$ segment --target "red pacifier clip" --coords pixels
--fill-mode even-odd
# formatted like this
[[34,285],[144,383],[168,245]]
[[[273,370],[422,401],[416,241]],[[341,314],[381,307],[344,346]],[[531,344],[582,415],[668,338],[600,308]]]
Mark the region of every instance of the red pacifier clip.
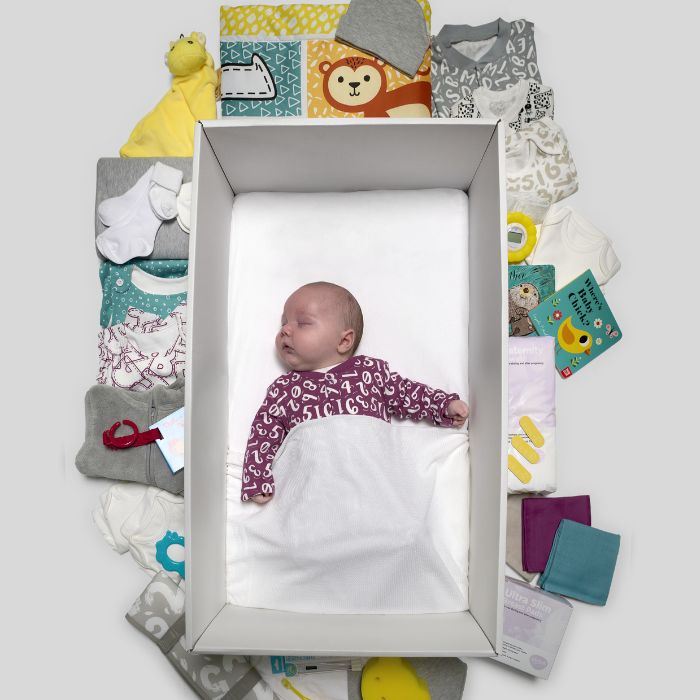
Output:
[[[111,426],[111,428],[103,432],[103,444],[107,447],[113,449],[124,449],[134,447],[142,446],[163,438],[159,428],[151,429],[142,433],[134,422],[125,418],[122,422],[118,421]],[[115,432],[122,424],[131,428],[133,432],[131,434],[123,436],[115,436]]]

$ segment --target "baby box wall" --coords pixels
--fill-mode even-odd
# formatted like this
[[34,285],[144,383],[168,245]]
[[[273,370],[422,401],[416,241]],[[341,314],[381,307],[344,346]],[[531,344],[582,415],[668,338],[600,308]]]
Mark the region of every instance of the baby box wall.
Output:
[[[187,646],[199,653],[229,653],[422,656],[492,655],[500,649],[504,549],[506,406],[506,312],[505,209],[501,181],[503,154],[502,126],[488,120],[364,120],[242,119],[202,123],[197,129],[193,175],[192,242],[190,265],[190,351],[188,359],[186,496],[187,524]],[[437,188],[460,189],[469,196],[469,289],[472,302],[469,317],[469,375],[471,491],[469,510],[469,611],[454,613],[411,615],[324,615],[240,607],[226,603],[226,456],[228,444],[227,335],[229,274],[228,260],[233,200],[235,194],[253,192],[352,192],[362,190],[424,190]]]

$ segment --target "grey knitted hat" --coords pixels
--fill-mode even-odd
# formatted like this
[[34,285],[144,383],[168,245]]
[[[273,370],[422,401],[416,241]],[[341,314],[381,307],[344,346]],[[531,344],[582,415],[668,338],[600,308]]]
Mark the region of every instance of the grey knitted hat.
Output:
[[415,0],[351,0],[347,13],[340,18],[335,37],[337,41],[347,44],[377,57],[411,77],[415,76],[429,46],[429,37],[425,18],[422,9]]

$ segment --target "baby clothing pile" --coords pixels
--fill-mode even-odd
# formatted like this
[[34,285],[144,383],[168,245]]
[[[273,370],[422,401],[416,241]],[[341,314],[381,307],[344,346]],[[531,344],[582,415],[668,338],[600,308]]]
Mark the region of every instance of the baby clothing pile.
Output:
[[[76,468],[87,476],[117,480],[103,495],[92,517],[109,545],[120,554],[129,552],[138,565],[151,575],[164,571],[157,544],[167,536],[184,532],[184,471],[173,472],[157,443],[163,436],[155,424],[183,407],[186,348],[190,185],[192,160],[185,158],[168,158],[166,163],[156,159],[100,159],[97,170],[96,249],[105,258],[98,267],[102,291],[96,383],[85,395],[85,441],[76,457]],[[179,581],[178,573],[167,574]]]
[[[139,567],[152,576],[164,570],[156,558],[155,544],[168,532],[184,533],[184,500],[182,496],[170,493],[162,489],[137,483],[116,483],[101,495],[99,504],[93,512],[94,522],[109,545],[119,554],[129,553]],[[180,579],[177,573],[168,573],[177,583]],[[180,559],[184,558],[184,553],[181,553]]]
[[551,206],[577,192],[579,185],[577,171],[564,130],[554,120],[554,94],[552,88],[542,83],[537,57],[533,23],[523,18],[510,22],[500,19],[480,26],[446,25],[432,40],[432,76],[433,116],[441,118],[459,117],[500,119],[506,127],[506,182],[508,211],[525,213],[539,226],[536,246],[526,261],[530,264],[553,264],[556,268],[559,289],[590,268],[601,287],[619,270],[620,264],[607,237],[569,206],[556,211]]
[[554,89],[542,83],[537,57],[533,23],[524,19],[508,22],[500,18],[482,26],[446,25],[432,40],[432,72],[433,116],[439,118],[499,118],[505,126],[506,186],[509,212],[524,214],[537,226],[534,246],[524,262],[529,271],[512,265],[509,270],[511,336],[509,350],[509,444],[507,564],[528,581],[540,574],[539,585],[545,590],[601,605],[606,603],[619,547],[620,537],[591,527],[590,497],[536,497],[557,491],[555,439],[555,338],[535,335],[527,314],[548,296],[589,271],[601,288],[620,270],[620,263],[607,236],[570,206],[553,206],[578,191],[578,174],[565,133],[554,120]]
[[100,159],[97,170],[96,249],[105,259],[98,266],[102,290],[96,383],[85,395],[85,440],[76,457],[76,468],[86,476],[117,480],[103,495],[92,517],[110,546],[120,553],[129,552],[140,567],[153,575],[163,570],[155,545],[169,533],[184,533],[184,471],[173,472],[157,443],[163,436],[155,424],[184,406],[184,374],[186,350],[190,182],[183,184],[183,178],[191,178],[192,159],[171,158],[165,163],[155,159]]
[[97,383],[137,391],[147,391],[158,385],[168,385],[184,374],[187,313],[187,261],[154,260],[117,266],[105,260],[100,267],[103,295],[101,317],[102,327],[98,334],[99,367]]
[[462,117],[500,119],[506,127],[506,156],[508,207],[510,211],[522,211],[539,223],[549,206],[578,190],[577,172],[564,132],[554,120],[554,97],[552,88],[542,83],[538,65],[533,23],[523,19],[510,22],[500,19],[480,26],[460,25],[445,25],[432,40],[432,76],[433,116],[441,118]]
[[184,642],[184,516],[184,470],[173,472],[153,434],[153,425],[184,406],[191,182],[191,158],[129,159],[101,158],[97,165],[96,248],[104,259],[99,268],[102,296],[98,342],[97,382],[85,395],[85,441],[76,458],[77,469],[87,476],[117,480],[103,494],[93,513],[94,522],[110,547],[120,554],[129,553],[137,565],[153,579],[125,616],[134,627],[149,637],[201,698],[279,699],[246,658],[190,654]]
[[155,423],[183,407],[186,347],[189,237],[177,222],[179,216],[189,225],[188,183],[182,184],[183,177],[191,178],[192,159],[176,158],[163,163],[155,159],[100,159],[97,170],[96,249],[114,259],[100,262],[99,275],[102,289],[96,384],[88,390],[85,399],[86,430],[84,443],[76,458],[76,466],[85,475],[138,483],[178,494],[183,490],[183,472],[173,473],[157,445],[155,437],[145,438]]

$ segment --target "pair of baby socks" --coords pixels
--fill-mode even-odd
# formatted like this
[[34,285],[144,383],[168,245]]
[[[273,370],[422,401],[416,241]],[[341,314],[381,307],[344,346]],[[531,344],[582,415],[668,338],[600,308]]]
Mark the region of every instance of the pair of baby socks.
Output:
[[101,254],[116,264],[123,264],[134,258],[148,256],[153,250],[156,235],[162,221],[175,218],[178,213],[176,198],[182,184],[183,172],[159,162],[149,168],[133,187],[120,196],[104,200],[98,207],[98,217],[108,229],[97,237],[96,244]]

